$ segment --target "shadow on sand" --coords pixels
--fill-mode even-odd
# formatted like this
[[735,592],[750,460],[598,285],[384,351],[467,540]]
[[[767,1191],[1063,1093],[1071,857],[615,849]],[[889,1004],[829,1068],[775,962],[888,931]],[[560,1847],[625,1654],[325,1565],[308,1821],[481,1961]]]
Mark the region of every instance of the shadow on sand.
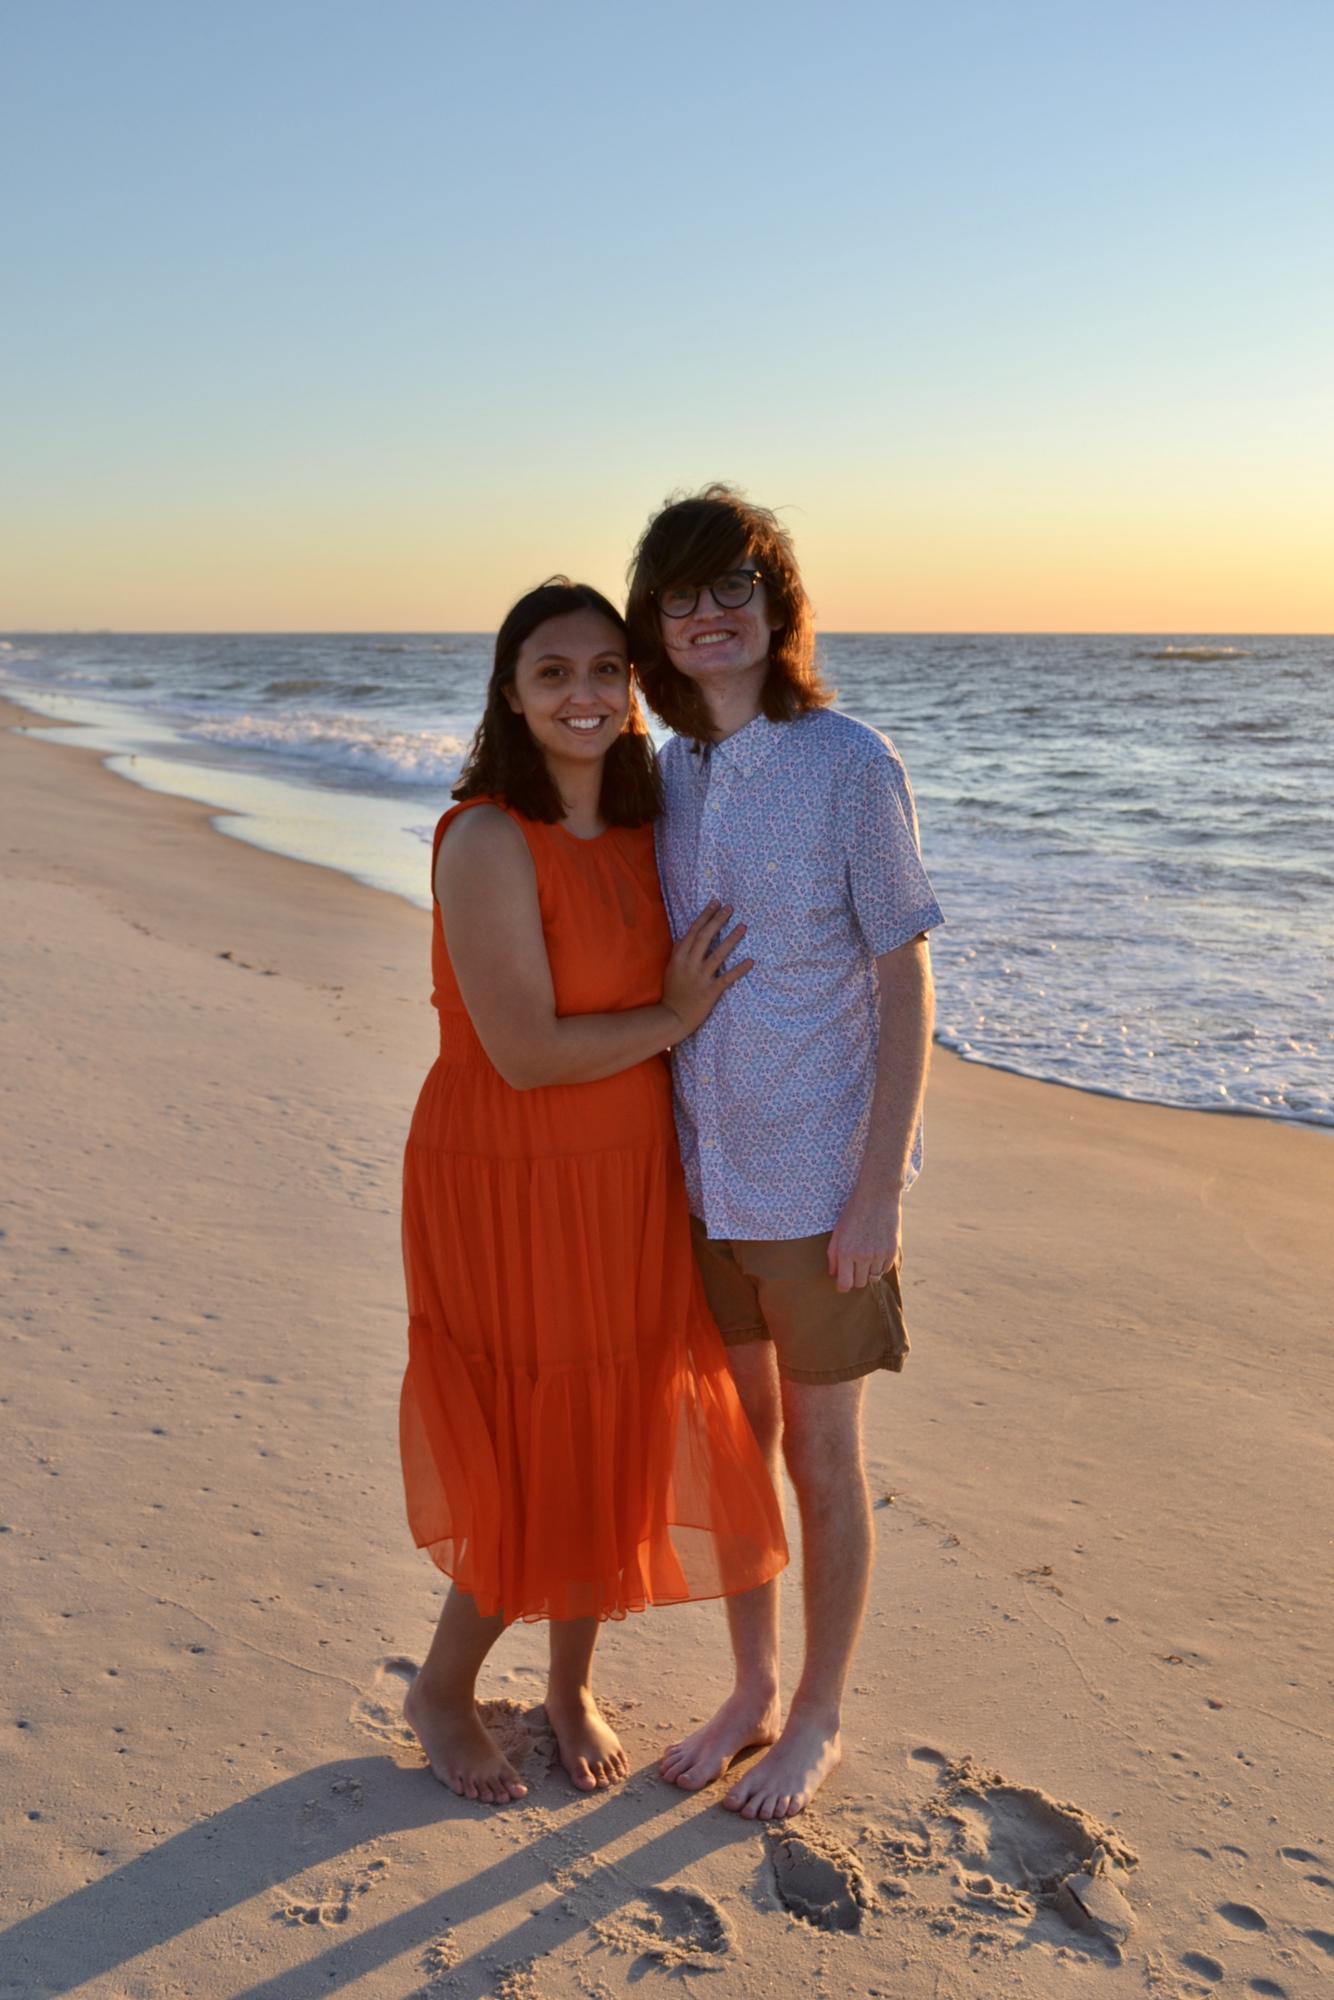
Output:
[[[408,1770],[378,1754],[315,1767],[212,1816],[0,1934],[0,1993],[15,2000],[52,2000],[185,1936],[191,1930],[268,1892],[275,1953],[286,1961],[298,1946],[290,1928],[308,1924],[311,1949],[286,1968],[248,1985],[239,1952],[234,2000],[301,2000],[367,1974],[408,1952],[424,1953],[441,1935],[535,1893],[550,1900],[499,1933],[488,1927],[482,1947],[449,1963],[449,1991],[460,1996],[490,1991],[503,1968],[550,1952],[636,1898],[664,1903],[656,1888],[719,1848],[757,1841],[757,1828],[666,1785],[648,1765],[611,1793],[574,1794],[559,1772],[539,1781],[526,1800],[501,1809],[460,1801],[421,1769]],[[376,1858],[373,1844],[409,1832],[456,1827],[453,1838],[439,1838],[432,1861],[456,1879],[415,1906],[372,1924],[360,1889],[392,1876],[393,1853]],[[323,1904],[282,1899],[285,1886],[312,1876],[356,1851],[360,1872]],[[515,1850],[470,1876],[459,1870],[486,1825],[490,1832],[504,1819]],[[637,1833],[646,1836],[611,1864],[598,1854]],[[198,1964],[214,1959],[222,1940],[217,1934],[200,1937]],[[578,1896],[565,1893],[568,1881],[574,1863]],[[328,1940],[346,1920],[347,1933]]]

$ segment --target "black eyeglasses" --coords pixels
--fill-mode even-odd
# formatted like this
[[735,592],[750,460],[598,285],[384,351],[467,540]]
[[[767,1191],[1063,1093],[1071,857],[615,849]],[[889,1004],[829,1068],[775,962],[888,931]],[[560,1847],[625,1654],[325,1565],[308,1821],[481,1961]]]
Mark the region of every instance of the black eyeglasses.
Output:
[[668,585],[654,593],[658,605],[663,614],[674,619],[687,617],[694,612],[703,590],[707,590],[717,608],[725,610],[742,608],[752,598],[757,583],[762,580],[762,572],[755,569],[739,568],[702,587],[683,584]]

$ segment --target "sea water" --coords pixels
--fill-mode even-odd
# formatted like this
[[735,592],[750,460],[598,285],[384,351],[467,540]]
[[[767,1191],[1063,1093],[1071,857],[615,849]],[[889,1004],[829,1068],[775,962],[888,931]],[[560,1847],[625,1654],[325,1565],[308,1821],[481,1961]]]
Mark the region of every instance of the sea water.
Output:
[[[890,734],[907,762],[917,797],[925,857],[948,921],[932,938],[939,991],[938,1039],[967,1059],[1122,1098],[1334,1125],[1334,639],[1317,637],[935,636],[826,635],[820,657],[842,708]],[[224,831],[428,904],[427,843],[479,716],[491,651],[485,635],[11,636],[0,644],[0,691],[67,725],[125,776],[214,805]]]

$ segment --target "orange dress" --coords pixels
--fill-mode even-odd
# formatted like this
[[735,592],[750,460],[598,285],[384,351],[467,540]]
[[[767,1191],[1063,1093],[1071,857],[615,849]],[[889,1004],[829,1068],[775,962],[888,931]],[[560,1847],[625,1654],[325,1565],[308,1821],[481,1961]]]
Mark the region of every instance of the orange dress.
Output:
[[[518,1091],[505,1083],[486,1055],[463,1005],[433,901],[432,969],[442,1046],[417,1102],[405,1153],[403,1225],[410,1351],[401,1397],[400,1436],[408,1515],[414,1538],[485,1614],[519,1618],[618,1617],[648,1605],[742,1592],[774,1576],[788,1559],[776,1496],[744,1413],[694,1265],[666,1060],[660,1054],[604,1081]],[[513,813],[532,854],[558,1013],[612,1012],[658,1002],[671,939],[658,885],[651,828],[611,828],[592,841]],[[450,824],[473,800],[445,814],[436,831],[432,862]]]

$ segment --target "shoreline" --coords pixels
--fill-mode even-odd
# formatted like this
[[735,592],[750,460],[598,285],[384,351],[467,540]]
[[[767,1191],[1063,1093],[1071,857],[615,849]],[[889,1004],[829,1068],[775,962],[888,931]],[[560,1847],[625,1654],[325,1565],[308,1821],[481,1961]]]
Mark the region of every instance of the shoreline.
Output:
[[[870,1385],[866,1449],[880,1543],[867,1626],[849,1687],[845,1763],[812,1810],[774,1836],[656,1779],[662,1741],[718,1702],[729,1680],[723,1621],[712,1604],[627,1620],[601,1636],[597,1680],[631,1755],[632,1780],[614,1794],[581,1798],[552,1769],[540,1715],[546,1637],[540,1626],[507,1633],[484,1681],[522,1745],[532,1789],[521,1809],[492,1812],[455,1800],[426,1775],[398,1716],[403,1684],[430,1636],[442,1580],[409,1545],[399,1489],[395,1415],[406,1333],[397,1240],[397,1167],[413,1099],[435,1051],[424,913],[335,871],[213,838],[214,809],[123,783],[85,751],[0,730],[5,1012],[19,1036],[0,1077],[4,1156],[5,1388],[13,1447],[0,1559],[13,1610],[3,1642],[16,1815],[0,1936],[0,1991],[25,2000],[71,1990],[297,2000],[336,1979],[363,1996],[537,1994],[557,2000],[677,1989],[680,1971],[724,1970],[727,1992],[759,2000],[781,1976],[833,1997],[1189,1995],[1213,1963],[1232,1989],[1315,1991],[1333,1930],[1324,1808],[1334,1771],[1320,1716],[1328,1679],[1331,1355],[1333,1157],[1307,1126],[1164,1107],[1047,1086],[937,1051],[927,1109],[926,1169],[908,1204],[905,1291],[914,1347],[904,1375]],[[1057,1825],[1077,1861],[1114,1830],[1137,1858],[1122,1880],[1135,1927],[1116,1945],[1016,1879]],[[785,1589],[789,1693],[800,1625],[794,1578]]]
[[[392,896],[418,911],[430,908],[425,890],[415,894],[402,880],[373,879],[370,872],[295,850],[263,832],[265,817],[260,805],[224,805],[191,798],[188,793],[127,770],[112,769],[114,760],[133,763],[140,760],[95,744],[73,743],[65,746],[97,759],[102,772],[147,794],[196,806],[206,815],[211,832],[295,864],[325,870],[376,893]],[[1016,1064],[960,1051],[937,1030],[934,1040],[937,1061],[942,1054],[968,1067],[983,1069],[1031,1083],[1110,1101],[1226,1119],[1240,1119],[1334,1134],[1334,1127],[1325,1119],[1265,1111],[1240,1102],[1198,1105],[1132,1096],[1111,1086],[1037,1074]],[[50,739],[32,731],[51,732],[58,748],[61,731],[82,731],[87,725],[45,716],[10,695],[0,693],[0,729],[39,742]],[[218,784],[229,790],[275,784],[297,790],[289,779],[274,780],[255,773],[235,784],[228,773],[216,772]],[[332,818],[341,795],[310,786],[302,787]],[[395,803],[391,818],[407,807]]]

